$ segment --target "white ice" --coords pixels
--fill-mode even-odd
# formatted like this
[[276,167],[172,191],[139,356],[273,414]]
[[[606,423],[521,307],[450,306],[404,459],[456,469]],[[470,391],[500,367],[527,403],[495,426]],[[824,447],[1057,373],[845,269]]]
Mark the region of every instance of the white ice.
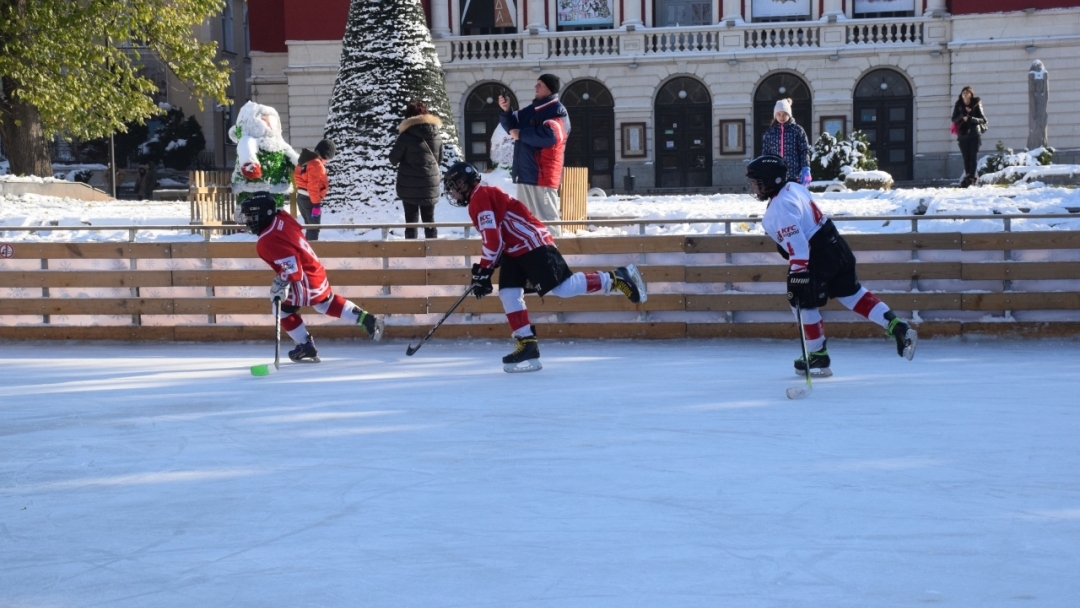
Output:
[[883,340],[829,342],[835,377],[816,381],[810,398],[789,402],[784,389],[803,382],[790,371],[798,343],[766,341],[542,341],[543,372],[505,375],[497,359],[510,349],[504,341],[433,341],[408,358],[403,343],[321,342],[322,365],[291,365],[269,378],[250,377],[247,366],[270,361],[269,344],[5,344],[0,380],[0,606],[507,607],[734,607],[1075,606],[1080,594],[1080,359],[1076,341],[924,340],[910,363]]

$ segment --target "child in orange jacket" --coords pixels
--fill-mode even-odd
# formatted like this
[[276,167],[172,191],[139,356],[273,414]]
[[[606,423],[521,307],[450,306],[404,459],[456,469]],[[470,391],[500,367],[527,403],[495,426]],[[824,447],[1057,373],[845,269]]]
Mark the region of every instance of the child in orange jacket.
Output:
[[[334,143],[324,138],[316,146],[313,158],[307,159],[301,158],[299,163],[294,172],[294,180],[297,190],[297,204],[307,226],[321,224],[321,203],[328,190],[328,176],[324,165],[336,155],[336,149]],[[318,240],[318,230],[309,228],[306,232],[306,237],[308,241]]]

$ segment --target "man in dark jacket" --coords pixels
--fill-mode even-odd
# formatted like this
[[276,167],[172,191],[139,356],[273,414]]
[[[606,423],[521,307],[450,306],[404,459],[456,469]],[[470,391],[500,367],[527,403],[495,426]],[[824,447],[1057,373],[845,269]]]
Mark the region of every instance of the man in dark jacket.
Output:
[[[438,117],[429,113],[427,106],[423,101],[415,99],[406,106],[405,119],[398,127],[399,134],[390,154],[390,163],[398,166],[396,188],[397,194],[403,203],[406,224],[417,223],[421,218],[424,223],[435,223],[434,209],[441,192],[441,172],[439,164],[442,156],[442,140],[437,130],[443,125]],[[437,227],[425,228],[425,239],[437,239]],[[417,234],[416,228],[406,228],[405,239],[415,239]]]
[[[508,98],[500,95],[500,124],[515,141],[513,169],[513,178],[517,186],[517,198],[523,202],[533,215],[545,223],[561,220],[558,191],[561,181],[565,146],[570,130],[570,123],[566,109],[559,100],[558,93],[560,86],[559,78],[552,74],[542,74],[535,84],[535,98],[531,106],[513,112]],[[557,228],[549,225],[549,230],[557,233]]]

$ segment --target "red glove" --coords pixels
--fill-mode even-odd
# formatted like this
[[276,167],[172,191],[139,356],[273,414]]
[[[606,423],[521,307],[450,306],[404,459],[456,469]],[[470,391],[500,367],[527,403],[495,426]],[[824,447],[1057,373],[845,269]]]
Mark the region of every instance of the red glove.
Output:
[[261,166],[253,162],[248,162],[241,167],[241,172],[244,177],[248,179],[260,179],[262,174]]

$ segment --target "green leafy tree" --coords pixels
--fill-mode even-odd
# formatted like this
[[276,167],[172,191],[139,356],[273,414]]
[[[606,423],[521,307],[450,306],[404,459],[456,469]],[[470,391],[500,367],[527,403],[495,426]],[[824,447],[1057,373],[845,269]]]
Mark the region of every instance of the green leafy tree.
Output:
[[441,164],[445,167],[459,158],[457,134],[441,68],[419,0],[352,0],[345,32],[339,72],[332,95],[325,136],[336,143],[337,156],[328,166],[330,186],[324,205],[354,210],[398,204],[395,188],[396,172],[388,159],[406,104],[415,98],[424,101],[430,112],[441,119],[443,126],[440,132],[444,142]]
[[225,0],[0,0],[0,132],[13,174],[52,176],[46,139],[55,134],[85,140],[125,131],[125,123],[139,123],[162,112],[152,98],[157,86],[140,73],[140,51],[157,54],[181,80],[187,81],[195,98],[209,97],[225,104],[229,73],[226,61],[215,62],[216,42],[201,44],[194,38],[193,28],[221,11]]

